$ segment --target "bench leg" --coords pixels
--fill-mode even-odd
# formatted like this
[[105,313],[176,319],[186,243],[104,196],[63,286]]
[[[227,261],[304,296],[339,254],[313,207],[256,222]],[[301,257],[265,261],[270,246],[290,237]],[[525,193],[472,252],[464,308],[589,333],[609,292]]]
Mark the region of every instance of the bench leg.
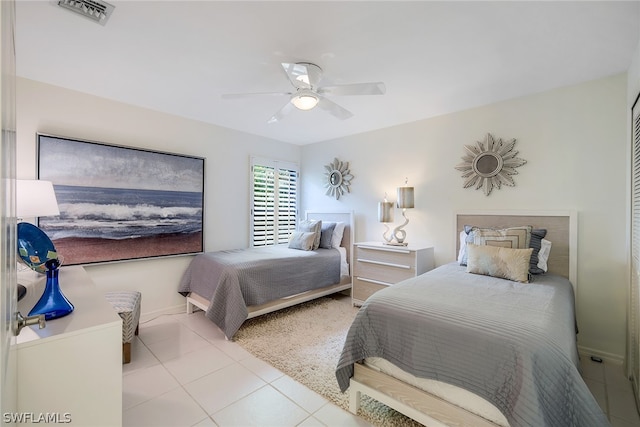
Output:
[[125,364],[130,363],[131,357],[131,343],[123,343],[123,363]]

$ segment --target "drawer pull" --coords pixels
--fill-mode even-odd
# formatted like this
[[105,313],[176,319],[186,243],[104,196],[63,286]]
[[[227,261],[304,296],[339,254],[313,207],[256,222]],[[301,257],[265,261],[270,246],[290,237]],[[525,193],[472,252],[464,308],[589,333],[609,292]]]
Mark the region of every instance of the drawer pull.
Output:
[[379,265],[407,269],[411,269],[411,266],[400,264],[389,263],[387,262],[376,261],[365,259],[358,258],[357,261],[360,262]]
[[391,286],[394,284],[385,282],[372,279],[362,278],[364,277],[357,276],[357,279],[361,281],[377,284],[387,286]]
[[399,249],[392,247],[375,247],[371,246],[359,245],[358,248],[362,248],[363,249],[380,251],[389,252],[394,252],[407,254],[411,253],[411,251],[407,249]]

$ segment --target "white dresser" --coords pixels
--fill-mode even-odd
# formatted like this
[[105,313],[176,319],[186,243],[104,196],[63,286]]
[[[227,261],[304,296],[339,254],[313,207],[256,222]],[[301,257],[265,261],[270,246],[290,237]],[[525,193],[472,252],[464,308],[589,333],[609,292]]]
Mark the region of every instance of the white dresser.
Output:
[[[18,384],[17,413],[29,413],[36,417],[44,415],[73,426],[122,426],[122,327],[120,318],[94,284],[81,266],[69,266],[60,268],[59,281],[62,292],[74,306],[74,311],[67,316],[47,321],[45,329],[38,329],[37,325],[25,327],[17,338],[17,378]],[[27,287],[27,294],[17,305],[24,318],[41,296],[46,280],[45,276],[29,271],[18,274],[18,282]]]
[[433,247],[403,246],[386,245],[379,242],[361,242],[354,244],[354,258],[355,262],[352,289],[352,300],[354,305],[361,305],[366,299],[377,291],[406,279],[422,274],[434,268],[434,252]]

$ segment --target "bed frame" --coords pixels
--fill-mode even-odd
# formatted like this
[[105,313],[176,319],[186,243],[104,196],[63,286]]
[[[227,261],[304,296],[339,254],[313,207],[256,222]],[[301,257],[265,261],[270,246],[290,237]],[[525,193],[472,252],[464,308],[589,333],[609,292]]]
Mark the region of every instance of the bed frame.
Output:
[[[349,272],[348,276],[342,276],[339,283],[268,302],[264,304],[247,307],[248,311],[248,319],[279,310],[331,294],[351,289],[352,261],[351,263],[354,229],[354,216],[352,211],[346,212],[347,211],[338,212],[309,210],[305,212],[305,219],[338,222],[345,222],[345,227],[341,246],[346,249],[347,258],[347,262],[349,266]],[[186,297],[186,309],[189,314],[193,313],[194,307],[206,311],[209,305],[209,300],[193,292]]]
[[[350,396],[349,411],[356,414],[360,406],[361,395],[365,394],[409,417],[427,426],[499,427],[500,426],[430,393],[424,391],[360,363],[354,365],[354,374],[350,381]],[[459,249],[459,233],[466,224],[482,227],[500,228],[524,225],[548,229],[545,239],[553,242],[548,263],[549,271],[569,278],[576,292],[577,264],[577,211],[490,211],[456,213],[454,222],[455,226],[456,256]]]

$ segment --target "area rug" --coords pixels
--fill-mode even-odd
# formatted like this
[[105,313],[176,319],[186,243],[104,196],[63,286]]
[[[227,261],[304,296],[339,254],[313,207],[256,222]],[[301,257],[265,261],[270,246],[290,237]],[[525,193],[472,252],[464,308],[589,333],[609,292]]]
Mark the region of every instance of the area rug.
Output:
[[[342,408],[348,410],[348,393],[341,393],[335,376],[335,371],[347,332],[359,308],[352,306],[350,297],[337,294],[247,320],[236,334],[233,339],[248,351]],[[373,425],[382,426],[417,426],[421,425],[390,408],[364,395],[358,415]]]

